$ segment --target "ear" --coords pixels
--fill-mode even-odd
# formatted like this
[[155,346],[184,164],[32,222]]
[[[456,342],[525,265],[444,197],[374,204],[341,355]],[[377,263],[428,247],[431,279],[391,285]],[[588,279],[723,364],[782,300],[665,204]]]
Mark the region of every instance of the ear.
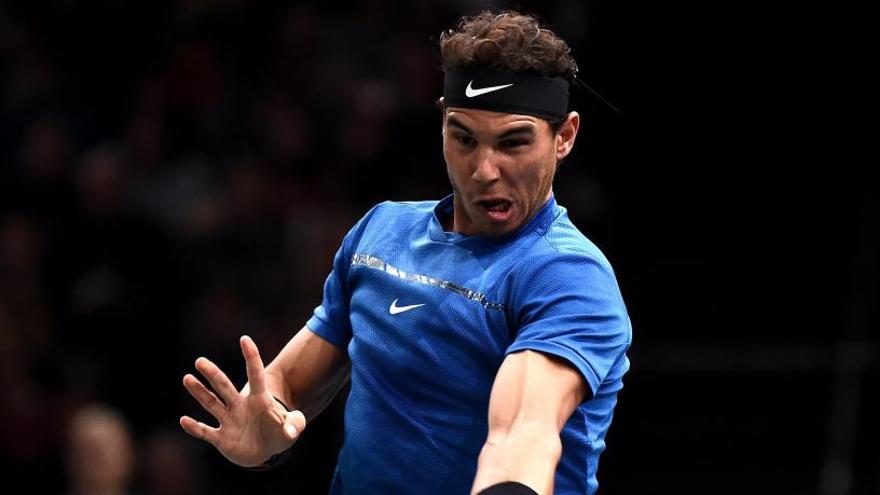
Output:
[[572,111],[568,115],[557,133],[555,142],[556,146],[556,159],[559,161],[566,157],[571,151],[574,145],[580,122],[580,115],[576,112]]

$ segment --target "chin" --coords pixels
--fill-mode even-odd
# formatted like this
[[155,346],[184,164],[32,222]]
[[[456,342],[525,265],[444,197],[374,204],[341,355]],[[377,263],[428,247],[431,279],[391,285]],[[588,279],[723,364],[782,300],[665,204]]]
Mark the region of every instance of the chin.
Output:
[[489,237],[501,237],[517,230],[522,224],[521,222],[508,221],[503,223],[487,223],[481,226],[480,232],[477,234]]
[[501,237],[510,232],[510,229],[506,229],[497,227],[488,227],[482,229],[476,233],[476,235],[495,238],[496,237]]

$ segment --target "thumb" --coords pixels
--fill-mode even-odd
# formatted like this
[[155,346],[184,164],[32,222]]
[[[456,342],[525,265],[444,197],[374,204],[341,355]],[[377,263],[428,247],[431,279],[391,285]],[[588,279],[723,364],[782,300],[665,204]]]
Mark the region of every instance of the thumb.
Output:
[[283,426],[285,434],[289,440],[293,441],[297,439],[306,426],[306,419],[303,413],[298,410],[297,410],[286,413]]

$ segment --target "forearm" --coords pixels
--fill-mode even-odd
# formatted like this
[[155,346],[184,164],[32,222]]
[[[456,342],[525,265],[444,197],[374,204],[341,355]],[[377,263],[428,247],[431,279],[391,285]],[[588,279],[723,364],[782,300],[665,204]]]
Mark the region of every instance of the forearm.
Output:
[[300,381],[287,379],[278,371],[271,373],[267,373],[268,388],[275,397],[280,400],[291,410],[300,410],[309,421],[321,413],[334,398],[347,381],[349,366],[344,366],[343,368],[323,379],[318,383],[305,384]]
[[515,481],[526,485],[543,495],[552,493],[556,467],[561,456],[562,448],[558,432],[540,423],[529,424],[521,423],[506,431],[502,430],[490,432],[479,456],[477,473],[474,482],[472,493],[478,493],[489,486],[506,481]]
[[279,354],[266,368],[267,387],[272,394],[285,403],[289,408],[302,411],[308,420],[318,415],[332,400],[347,380],[350,368],[349,363],[342,352],[304,327],[282,350]]
[[287,408],[291,410],[295,409],[292,400],[292,394],[290,389],[284,379],[282,375],[278,369],[272,370],[267,367],[265,376],[266,380],[267,388],[273,397],[282,402]]

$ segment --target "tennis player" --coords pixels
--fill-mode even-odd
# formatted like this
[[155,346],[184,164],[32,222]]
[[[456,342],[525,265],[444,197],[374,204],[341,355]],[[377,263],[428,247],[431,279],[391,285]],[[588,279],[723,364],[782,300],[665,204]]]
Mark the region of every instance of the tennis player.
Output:
[[272,467],[350,378],[351,390],[345,409],[345,438],[332,484],[331,494],[593,494],[597,489],[596,471],[623,377],[629,368],[630,323],[612,268],[599,249],[576,228],[553,196],[552,183],[560,161],[570,153],[579,129],[580,115],[568,111],[568,94],[578,70],[565,42],[527,15],[484,12],[441,34],[440,49],[445,76],[442,106],[443,151],[453,193],[440,201],[386,202],[373,207],[344,237],[324,287],[323,301],[306,324],[265,369],[256,345],[247,335],[240,339],[249,381],[240,392],[217,366],[202,356],[194,364],[213,390],[188,373],[183,385],[220,424],[216,428],[185,416],[179,421],[186,432],[215,446],[229,460],[244,467]]

